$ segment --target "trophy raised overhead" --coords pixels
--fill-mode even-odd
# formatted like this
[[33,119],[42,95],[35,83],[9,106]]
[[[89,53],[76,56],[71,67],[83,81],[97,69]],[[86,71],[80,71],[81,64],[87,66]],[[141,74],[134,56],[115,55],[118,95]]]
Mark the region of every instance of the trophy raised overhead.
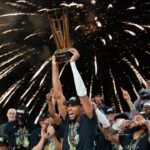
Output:
[[70,43],[69,28],[68,13],[66,8],[53,8],[49,13],[48,17],[52,34],[57,48],[55,52],[56,61],[62,63],[63,63],[69,60],[71,56],[71,52],[70,54],[69,50],[71,47]]

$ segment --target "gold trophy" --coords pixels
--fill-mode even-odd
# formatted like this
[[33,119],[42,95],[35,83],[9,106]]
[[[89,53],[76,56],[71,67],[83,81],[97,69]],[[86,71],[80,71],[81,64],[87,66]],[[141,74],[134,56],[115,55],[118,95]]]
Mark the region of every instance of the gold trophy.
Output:
[[62,63],[66,62],[67,61],[71,58],[71,53],[69,51],[70,47],[71,48],[70,44],[69,29],[68,13],[66,8],[53,8],[49,13],[48,17],[52,34],[57,48],[55,52],[56,61]]

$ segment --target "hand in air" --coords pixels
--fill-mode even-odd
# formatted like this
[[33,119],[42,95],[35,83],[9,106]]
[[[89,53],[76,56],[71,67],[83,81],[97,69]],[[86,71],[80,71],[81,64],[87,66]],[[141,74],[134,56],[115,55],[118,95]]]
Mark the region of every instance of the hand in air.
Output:
[[70,62],[74,62],[78,59],[79,59],[80,56],[78,52],[75,48],[71,48],[70,51],[73,55],[70,60]]

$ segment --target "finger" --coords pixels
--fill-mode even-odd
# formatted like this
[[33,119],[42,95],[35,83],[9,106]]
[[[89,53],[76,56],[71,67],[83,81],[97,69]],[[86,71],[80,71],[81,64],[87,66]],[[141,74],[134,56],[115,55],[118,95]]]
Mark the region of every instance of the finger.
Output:
[[55,60],[55,55],[53,55],[52,58],[52,60]]
[[76,53],[72,50],[68,50],[73,54],[74,54]]
[[71,52],[75,53],[78,52],[74,49],[70,49]]
[[70,51],[71,51],[78,54],[78,52],[75,48],[71,48]]
[[70,50],[77,51],[75,48],[70,48]]
[[126,91],[126,90],[121,87],[121,91],[123,92]]

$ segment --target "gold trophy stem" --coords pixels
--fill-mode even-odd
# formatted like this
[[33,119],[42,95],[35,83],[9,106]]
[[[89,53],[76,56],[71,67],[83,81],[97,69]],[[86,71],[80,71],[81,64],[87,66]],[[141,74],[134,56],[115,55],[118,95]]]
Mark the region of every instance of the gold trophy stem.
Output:
[[55,20],[53,19],[49,19],[50,23],[50,28],[51,26],[53,36],[57,47],[57,49],[62,49],[63,45],[61,44],[63,43],[61,37],[60,37],[55,25]]
[[70,42],[69,31],[69,27],[67,17],[68,16],[64,15],[64,22],[63,26],[64,32],[64,38],[65,48],[70,47]]

